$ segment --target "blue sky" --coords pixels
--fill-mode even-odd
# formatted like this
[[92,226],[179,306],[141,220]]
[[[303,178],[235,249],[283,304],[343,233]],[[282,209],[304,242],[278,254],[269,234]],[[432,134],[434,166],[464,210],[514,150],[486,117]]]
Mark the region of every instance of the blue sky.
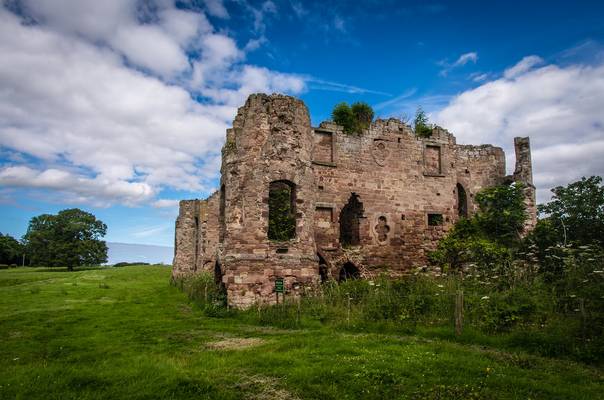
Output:
[[283,92],[303,98],[309,108],[314,125],[329,118],[331,108],[339,101],[364,101],[373,105],[379,117],[412,117],[418,104],[428,111],[432,120],[451,130],[461,143],[492,143],[506,149],[509,170],[513,164],[512,137],[531,136],[538,199],[545,202],[549,188],[589,175],[604,173],[604,3],[595,1],[449,2],[356,1],[352,2],[253,1],[87,0],[8,0],[0,10],[0,170],[0,231],[21,237],[31,216],[76,206],[94,213],[109,226],[107,241],[172,246],[177,199],[204,198],[217,186],[220,148],[236,110],[251,92]]

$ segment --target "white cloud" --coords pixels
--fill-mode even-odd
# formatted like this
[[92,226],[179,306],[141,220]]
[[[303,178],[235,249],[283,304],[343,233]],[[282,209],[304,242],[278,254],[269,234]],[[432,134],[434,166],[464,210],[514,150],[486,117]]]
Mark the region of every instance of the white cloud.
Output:
[[102,177],[90,178],[75,175],[67,171],[55,169],[37,170],[24,166],[15,166],[0,169],[0,184],[12,187],[23,187],[70,192],[70,196],[67,200],[73,202],[83,202],[99,206],[105,206],[117,200],[126,205],[133,205],[150,199],[155,193],[155,189],[145,182],[130,182],[122,180],[108,180]]
[[[297,93],[305,89],[304,77],[281,73],[243,63],[245,54],[231,37],[216,33],[203,14],[177,10],[167,1],[159,2],[156,18],[150,22],[140,23],[135,1],[27,1],[26,12],[34,16],[37,24],[22,24],[19,17],[0,6],[0,52],[5,62],[0,63],[0,148],[8,149],[15,157],[5,158],[1,173],[3,185],[47,189],[61,193],[67,201],[106,205],[117,203],[132,205],[153,202],[164,188],[208,193],[220,167],[220,148],[236,110],[250,93],[275,91]],[[194,59],[184,50],[191,45],[201,52],[201,58]],[[132,62],[149,70],[143,73],[132,67]],[[205,100],[202,104],[194,100],[191,91]],[[200,79],[194,80],[196,70],[201,71]]]
[[478,56],[476,52],[470,52],[468,53],[463,54],[454,62],[453,67],[461,66],[465,65],[469,62],[477,63]]
[[455,62],[451,64],[446,60],[439,61],[438,64],[444,68],[439,72],[439,76],[447,76],[449,72],[453,69],[457,68],[462,67],[471,62],[475,64],[478,60],[478,56],[477,52],[469,52],[463,54],[459,56]]
[[206,6],[208,13],[213,16],[225,19],[229,18],[228,11],[224,5],[222,0],[205,0],[204,2]]
[[453,98],[447,106],[435,115],[435,120],[452,131],[461,143],[491,143],[504,147],[508,158],[508,171],[512,171],[514,163],[513,136],[529,136],[531,140],[535,183],[538,189],[538,199],[543,201],[549,198],[549,189],[557,185],[564,185],[585,175],[604,175],[604,113],[604,66],[571,65],[566,67],[547,65],[537,69],[531,69],[541,60],[537,57],[528,57],[507,71],[503,78],[488,82],[476,88],[464,92]]
[[471,74],[470,73],[469,78],[474,82],[482,82],[488,79],[489,75],[490,74],[478,72],[475,72]]
[[519,76],[525,73],[534,67],[539,65],[543,63],[543,59],[534,55],[524,57],[520,62],[515,65],[509,68],[504,71],[504,77],[507,79],[511,79],[515,77]]
[[179,203],[179,200],[167,199],[157,199],[159,200],[152,202],[152,206],[156,208],[169,208],[178,207]]

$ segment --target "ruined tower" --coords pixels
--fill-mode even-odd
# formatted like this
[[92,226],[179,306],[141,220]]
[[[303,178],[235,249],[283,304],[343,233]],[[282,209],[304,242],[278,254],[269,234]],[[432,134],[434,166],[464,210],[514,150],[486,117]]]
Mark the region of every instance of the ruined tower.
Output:
[[[260,300],[272,302],[275,279],[283,278],[287,290],[294,290],[318,280],[318,268],[315,243],[312,229],[314,216],[315,178],[311,167],[312,132],[308,110],[302,101],[288,96],[251,95],[238,113],[228,134],[223,153],[221,188],[220,224],[222,243],[218,261],[220,265],[230,304],[237,306],[245,306]],[[292,229],[284,233],[277,233],[275,238],[268,235],[274,194],[281,196],[279,206],[288,208],[291,216]]]
[[428,138],[417,137],[408,125],[396,119],[378,120],[358,135],[344,134],[342,127],[328,121],[311,128],[308,110],[302,101],[289,96],[255,94],[239,109],[222,151],[221,181],[219,190],[207,199],[181,201],[176,226],[173,278],[205,271],[215,274],[216,281],[224,284],[230,306],[244,308],[256,303],[274,303],[281,287],[286,296],[295,296],[309,286],[325,280],[341,280],[359,277],[369,278],[383,272],[394,277],[426,264],[428,254],[458,219],[471,216],[478,208],[473,196],[484,188],[514,181],[523,182],[529,217],[524,232],[532,228],[536,220],[535,195],[528,138],[515,138],[516,166],[514,175],[506,177],[505,154],[501,148],[489,145],[458,145],[454,136],[443,128],[435,127]]

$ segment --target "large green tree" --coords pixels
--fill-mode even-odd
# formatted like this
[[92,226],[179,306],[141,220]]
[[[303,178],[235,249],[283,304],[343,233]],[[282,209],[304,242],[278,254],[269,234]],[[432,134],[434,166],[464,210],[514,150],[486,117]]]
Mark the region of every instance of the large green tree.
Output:
[[24,248],[22,244],[14,238],[8,234],[4,235],[0,233],[0,264],[21,264],[24,252]]
[[106,233],[107,226],[92,214],[76,208],[60,211],[57,215],[45,214],[32,218],[29,224],[28,231],[24,237],[32,266],[36,265],[52,267],[66,267],[70,270],[83,265],[97,265],[107,261],[107,247],[105,242],[100,240]]
[[604,244],[604,189],[601,176],[591,176],[572,183],[565,187],[561,186],[552,189],[553,196],[550,202],[538,206],[539,212],[545,215],[544,221],[541,228],[550,230],[549,236],[554,233],[559,242],[583,244]]

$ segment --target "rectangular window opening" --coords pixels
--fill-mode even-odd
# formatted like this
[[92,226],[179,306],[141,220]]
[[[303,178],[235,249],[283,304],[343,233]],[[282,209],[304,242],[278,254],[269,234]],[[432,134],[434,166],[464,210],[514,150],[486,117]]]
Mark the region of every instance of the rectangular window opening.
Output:
[[443,225],[443,216],[442,214],[434,213],[429,213],[428,216],[428,226],[439,226]]

